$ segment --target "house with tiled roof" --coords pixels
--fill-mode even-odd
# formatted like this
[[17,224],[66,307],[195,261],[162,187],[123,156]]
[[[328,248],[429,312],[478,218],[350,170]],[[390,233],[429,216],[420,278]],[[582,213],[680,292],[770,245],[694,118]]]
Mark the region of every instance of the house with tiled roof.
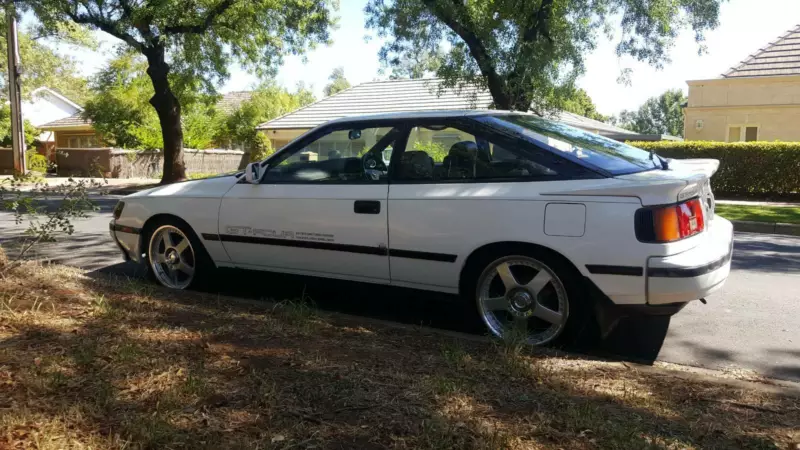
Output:
[[[93,128],[91,120],[82,118],[82,108],[69,115],[36,126],[46,132],[52,132],[57,148],[104,148],[109,145],[98,132]],[[230,114],[240,107],[242,103],[252,98],[252,91],[237,91],[224,94],[217,103],[217,108],[225,114]]]
[[714,79],[688,81],[689,94],[685,112],[684,135],[686,139],[735,142],[742,141],[800,141],[800,26],[798,26],[749,56]]
[[[409,79],[374,81],[357,85],[292,112],[259,125],[257,129],[269,137],[274,148],[279,149],[296,137],[317,126],[333,119],[368,114],[378,114],[398,112],[442,110],[489,109],[492,103],[492,98],[488,91],[471,86],[460,88],[443,88],[441,79],[430,78],[428,79]],[[618,140],[659,140],[670,137],[655,135],[642,135],[602,122],[568,112],[561,112],[555,118],[561,122]]]
[[230,114],[234,112],[245,102],[251,99],[254,91],[233,91],[222,95],[221,99],[217,103],[217,108],[225,114]]

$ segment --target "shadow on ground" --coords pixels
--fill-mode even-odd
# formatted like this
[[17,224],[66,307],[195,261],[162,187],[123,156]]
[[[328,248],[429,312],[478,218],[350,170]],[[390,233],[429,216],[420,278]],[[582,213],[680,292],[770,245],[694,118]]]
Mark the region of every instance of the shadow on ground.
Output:
[[781,272],[800,272],[800,237],[767,235],[763,235],[751,233],[737,233],[732,262],[732,269],[739,270],[757,271],[770,273]]
[[[458,296],[426,291],[336,280],[246,270],[220,269],[215,279],[210,281],[200,292],[253,299],[276,300],[306,297],[320,309],[359,316],[480,335],[486,334],[486,329],[471,304],[465,304]],[[641,317],[634,319],[623,319],[611,335],[604,341],[596,340],[576,346],[567,346],[564,350],[615,359],[651,364],[656,360],[667,333],[670,321],[668,317]],[[122,263],[101,269],[96,273],[143,277],[145,272],[142,267],[131,263]]]
[[[55,274],[21,278],[6,290],[51,292],[52,296],[37,308],[35,299],[10,304],[1,314],[7,336],[0,344],[4,382],[0,384],[0,402],[7,413],[1,424],[0,444],[44,440],[55,446],[78,442],[88,447],[173,448],[485,448],[676,448],[681,447],[774,449],[793,438],[785,432],[800,419],[792,400],[763,395],[754,400],[749,393],[695,381],[676,382],[663,376],[607,367],[593,370],[580,360],[522,355],[512,348],[452,340],[413,329],[401,330],[320,317],[302,302],[260,307],[252,302],[219,302],[214,295],[170,292],[151,286],[101,276],[69,282]],[[342,302],[360,302],[350,289]],[[308,295],[320,287],[305,283]],[[276,281],[259,275],[261,284]]]

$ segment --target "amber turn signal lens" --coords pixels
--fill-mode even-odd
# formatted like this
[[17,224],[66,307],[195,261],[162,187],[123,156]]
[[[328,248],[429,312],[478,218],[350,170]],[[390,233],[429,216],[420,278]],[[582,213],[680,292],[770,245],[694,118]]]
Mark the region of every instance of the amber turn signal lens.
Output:
[[680,239],[680,233],[678,223],[678,218],[677,207],[671,206],[659,210],[655,210],[653,216],[656,241],[661,242],[668,242]]
[[703,231],[705,226],[704,213],[701,201],[695,198],[679,204],[661,207],[649,208],[644,208],[638,211],[636,217],[636,228],[637,238],[643,242],[663,243],[675,241],[695,235]]

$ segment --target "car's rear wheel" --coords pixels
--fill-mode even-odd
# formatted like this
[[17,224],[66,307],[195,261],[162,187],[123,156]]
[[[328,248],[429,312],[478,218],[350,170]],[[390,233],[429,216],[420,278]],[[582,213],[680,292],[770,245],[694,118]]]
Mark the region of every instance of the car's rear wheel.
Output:
[[479,273],[474,282],[466,284],[474,296],[478,314],[491,333],[496,336],[507,340],[522,341],[530,345],[543,346],[568,342],[577,338],[577,332],[586,325],[586,308],[580,301],[580,288],[568,268],[545,255],[529,254],[503,254],[494,253],[486,255],[477,262],[475,273]]
[[209,268],[209,259],[205,250],[192,232],[176,222],[167,220],[154,225],[148,239],[147,252],[147,258],[149,273],[152,278],[163,286],[174,289],[186,289],[197,285],[199,280],[203,278],[202,274]]

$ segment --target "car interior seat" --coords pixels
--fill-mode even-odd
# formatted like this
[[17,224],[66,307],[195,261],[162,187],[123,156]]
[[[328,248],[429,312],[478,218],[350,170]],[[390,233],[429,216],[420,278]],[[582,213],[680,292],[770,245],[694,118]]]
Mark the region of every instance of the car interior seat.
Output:
[[402,155],[399,167],[399,173],[401,178],[414,180],[421,179],[432,179],[434,170],[434,160],[424,151],[405,151]]

